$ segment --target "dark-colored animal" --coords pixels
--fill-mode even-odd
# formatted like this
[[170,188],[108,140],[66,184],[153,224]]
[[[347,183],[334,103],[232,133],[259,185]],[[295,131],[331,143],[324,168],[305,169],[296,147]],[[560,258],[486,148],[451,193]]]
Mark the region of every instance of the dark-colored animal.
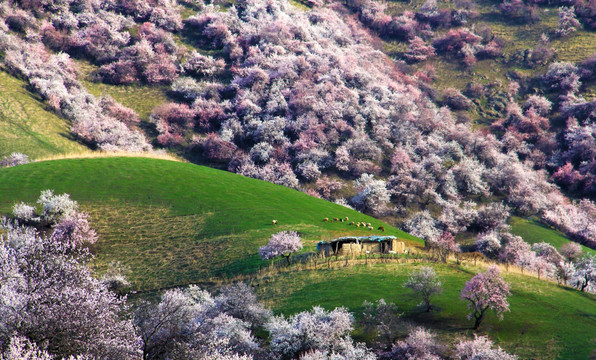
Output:
[[380,231],[385,232],[385,228],[382,226],[378,227],[378,230],[382,230]]

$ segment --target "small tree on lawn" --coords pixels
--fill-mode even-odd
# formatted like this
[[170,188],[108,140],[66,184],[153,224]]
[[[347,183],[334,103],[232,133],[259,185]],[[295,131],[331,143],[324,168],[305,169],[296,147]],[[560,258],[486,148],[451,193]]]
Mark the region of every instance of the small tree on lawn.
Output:
[[426,244],[433,254],[437,255],[440,261],[445,263],[449,254],[453,253],[457,253],[461,252],[460,245],[455,242],[454,237],[450,232],[445,231],[438,237],[432,239],[428,239]]
[[493,265],[489,267],[485,273],[479,273],[467,282],[461,293],[461,299],[469,301],[468,307],[471,311],[468,315],[468,319],[474,318],[475,322],[474,329],[478,329],[482,321],[487,310],[493,310],[501,320],[503,316],[503,312],[509,311],[509,305],[507,301],[507,296],[510,295],[509,284],[505,282],[501,276],[499,267]]
[[426,313],[432,309],[431,302],[432,295],[438,294],[442,292],[442,284],[433,268],[429,267],[421,267],[421,268],[412,272],[404,287],[411,289],[422,298],[422,304],[424,304]]
[[265,260],[280,256],[285,257],[290,264],[290,256],[295,252],[302,249],[301,237],[296,231],[283,231],[272,235],[267,245],[259,248],[259,255]]

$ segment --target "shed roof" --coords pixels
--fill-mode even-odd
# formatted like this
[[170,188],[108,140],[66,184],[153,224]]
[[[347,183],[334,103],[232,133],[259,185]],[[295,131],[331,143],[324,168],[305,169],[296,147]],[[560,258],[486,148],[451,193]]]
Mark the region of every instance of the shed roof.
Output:
[[349,236],[345,237],[341,237],[333,240],[327,241],[321,241],[317,243],[317,250],[319,250],[320,246],[324,244],[329,244],[337,242],[346,242],[353,241],[357,243],[366,242],[379,242],[391,240],[395,240],[398,239],[394,236],[362,236],[358,237],[354,236]]

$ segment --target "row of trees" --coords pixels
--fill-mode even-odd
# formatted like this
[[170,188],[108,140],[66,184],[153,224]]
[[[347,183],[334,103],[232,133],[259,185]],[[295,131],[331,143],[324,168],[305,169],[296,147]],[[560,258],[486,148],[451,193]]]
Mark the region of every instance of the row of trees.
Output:
[[[491,266],[485,273],[481,273],[472,278],[466,285],[461,294],[461,298],[469,302],[470,313],[469,318],[475,318],[474,329],[478,329],[487,310],[492,310],[501,317],[503,312],[508,311],[508,304],[506,299],[509,294],[509,285],[503,281],[498,266]],[[421,297],[424,311],[428,312],[432,310],[431,297],[442,292],[442,283],[432,267],[422,267],[413,272],[403,287],[411,289]],[[282,231],[271,236],[268,244],[260,248],[260,255],[265,260],[280,256],[285,257],[289,261],[291,255],[302,248],[300,235],[292,231]],[[559,253],[550,245],[545,243],[538,243],[534,247],[538,254],[533,257],[547,258],[552,261],[561,261]],[[434,247],[447,251],[454,251],[456,247],[452,236],[445,232]],[[519,253],[513,254],[513,248],[519,241],[527,245],[521,238],[515,238],[501,255],[504,260],[510,261],[509,257],[520,257]],[[573,244],[563,249],[568,256],[577,259],[582,252],[576,248],[577,244]],[[594,270],[590,277],[596,276]]]

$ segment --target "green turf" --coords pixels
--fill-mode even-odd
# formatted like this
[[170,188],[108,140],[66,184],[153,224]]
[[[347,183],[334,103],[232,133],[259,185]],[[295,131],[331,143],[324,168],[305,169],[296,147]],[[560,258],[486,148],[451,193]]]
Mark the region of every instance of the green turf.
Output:
[[[134,289],[147,290],[207,281],[212,278],[256,271],[263,263],[258,256],[258,247],[264,245],[272,233],[283,230],[296,230],[302,232],[306,251],[312,251],[318,241],[346,234],[377,234],[381,232],[358,229],[345,223],[325,223],[321,219],[347,216],[353,220],[370,222],[376,228],[382,224],[389,233],[421,245],[421,241],[382,222],[339,205],[311,197],[303,193],[280,186],[230,173],[187,163],[143,158],[95,158],[46,161],[0,170],[0,212],[8,213],[16,201],[34,201],[42,189],[54,189],[57,193],[67,192],[91,215],[92,225],[99,233],[100,239],[95,248],[97,255],[96,265],[99,271],[112,261],[120,261],[131,269],[129,276]],[[278,226],[272,225],[272,219],[278,219]]]
[[[377,264],[370,266],[357,266],[336,270],[303,271],[274,275],[255,283],[259,298],[278,312],[290,314],[307,309],[315,305],[320,305],[328,309],[339,306],[345,306],[359,315],[364,300],[373,301],[382,298],[397,305],[404,318],[426,326],[438,334],[442,341],[452,343],[462,337],[471,337],[474,332],[471,328],[474,322],[466,320],[467,305],[458,297],[464,285],[479,269],[458,267],[454,265],[432,265],[444,282],[444,293],[437,296],[434,302],[441,310],[430,314],[421,313],[416,306],[418,301],[402,286],[410,272],[421,264]],[[518,274],[504,273],[505,279],[511,284],[512,294],[509,299],[511,312],[506,313],[503,321],[499,321],[494,314],[490,313],[481,326],[480,334],[486,334],[506,350],[519,355],[521,359],[587,359],[595,345],[593,340],[596,336],[596,297],[572,289]]]
[[0,70],[0,157],[15,152],[25,153],[32,158],[36,158],[66,153],[79,152],[86,150],[85,146],[75,141],[70,133],[70,123],[47,110],[44,103],[26,89],[26,83]]
[[[531,244],[541,242],[546,242],[552,245],[558,249],[563,245],[571,241],[562,233],[552,228],[533,219],[529,219],[517,217],[512,217],[509,222],[513,234],[520,236],[527,242]],[[596,254],[596,251],[582,245],[582,249],[585,253]]]

